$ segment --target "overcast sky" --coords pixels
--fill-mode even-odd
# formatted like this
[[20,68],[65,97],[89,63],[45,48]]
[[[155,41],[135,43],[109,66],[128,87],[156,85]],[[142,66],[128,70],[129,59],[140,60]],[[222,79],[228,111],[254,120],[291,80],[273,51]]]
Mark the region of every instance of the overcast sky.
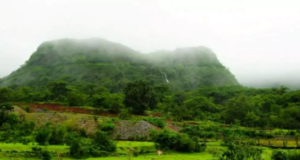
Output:
[[217,55],[219,59],[236,77],[241,83],[246,84],[263,80],[276,80],[289,75],[294,75],[294,79],[300,80],[300,56],[300,0],[294,0],[0,0],[0,77],[6,76],[25,62],[29,57],[43,41],[62,38],[82,38],[99,37],[124,44],[134,49],[145,53],[163,49],[173,50],[178,47],[184,47],[204,45],[212,49]]

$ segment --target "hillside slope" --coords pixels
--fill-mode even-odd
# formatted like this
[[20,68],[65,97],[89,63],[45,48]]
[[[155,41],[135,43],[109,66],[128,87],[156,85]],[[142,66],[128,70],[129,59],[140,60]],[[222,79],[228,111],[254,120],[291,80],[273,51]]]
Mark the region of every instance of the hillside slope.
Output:
[[163,51],[147,54],[142,54],[130,48],[120,44],[101,39],[94,38],[92,39],[84,39],[80,40],[72,39],[61,39],[42,43],[23,66],[6,77],[0,80],[0,86],[26,86],[40,87],[44,86],[51,81],[60,79],[72,84],[79,83],[92,83],[104,86],[114,92],[121,91],[127,82],[143,78],[150,80],[154,84],[170,84],[174,89],[185,90],[197,88],[204,85],[213,85],[217,86],[224,85],[237,85],[238,83],[234,76],[219,62],[215,54],[209,49],[205,47],[181,48],[171,51]]

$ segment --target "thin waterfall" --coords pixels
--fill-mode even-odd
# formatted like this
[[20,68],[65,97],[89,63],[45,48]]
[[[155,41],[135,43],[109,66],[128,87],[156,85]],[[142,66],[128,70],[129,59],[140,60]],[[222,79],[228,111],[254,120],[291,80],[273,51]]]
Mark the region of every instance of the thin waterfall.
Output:
[[164,74],[164,79],[166,83],[169,83],[169,79],[168,81],[167,76],[168,75]]

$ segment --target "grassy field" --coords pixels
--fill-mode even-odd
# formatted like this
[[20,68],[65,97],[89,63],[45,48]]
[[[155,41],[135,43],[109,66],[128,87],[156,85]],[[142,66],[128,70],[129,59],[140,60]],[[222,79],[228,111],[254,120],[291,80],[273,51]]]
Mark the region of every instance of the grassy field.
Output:
[[117,141],[116,144],[117,142],[117,147],[154,147],[154,143],[152,142],[144,142],[128,141]]
[[[143,142],[123,141],[118,141],[116,142],[118,147],[117,153],[122,153],[124,154],[119,157],[115,157],[93,158],[88,158],[88,160],[92,160],[96,159],[103,160],[116,160],[114,159],[123,160],[127,160],[130,158],[125,155],[126,153],[125,151],[120,148],[135,147],[141,148],[144,147],[148,147],[153,148],[153,152],[149,154],[142,154],[137,157],[131,157],[131,160],[150,160],[154,158],[156,160],[212,160],[214,157],[208,151],[212,148],[216,148],[225,150],[226,148],[227,147],[220,146],[220,142],[212,142],[207,144],[207,148],[206,152],[200,153],[178,153],[174,152],[166,153],[165,155],[159,156],[155,154],[155,148],[153,143],[151,142]],[[18,157],[17,155],[12,156],[12,155],[5,152],[6,151],[10,151],[14,150],[19,152],[26,151],[31,151],[32,146],[37,146],[39,145],[33,145],[31,144],[25,145],[18,143],[14,144],[10,143],[8,144],[4,143],[0,143],[0,148],[3,152],[0,152],[0,160],[9,158],[9,157],[13,160],[17,160],[26,159],[22,157]],[[53,152],[57,152],[61,153],[70,151],[68,146],[51,145],[49,146],[39,146],[49,151]],[[271,155],[273,150],[265,147],[263,147],[264,152],[263,153],[264,160],[270,160]],[[58,159],[57,157],[53,157],[53,159]],[[64,158],[62,159],[67,159],[72,160],[69,158]]]
[[44,146],[40,146],[36,144],[33,145],[33,144],[24,145],[20,143],[0,143],[0,148],[2,151],[3,152],[8,151],[12,151],[12,150],[20,152],[27,151],[32,151],[32,147],[40,147],[46,150],[53,152],[59,152],[61,153],[70,151],[69,150],[69,146],[63,145],[54,145]]
[[[159,156],[154,154],[142,155],[141,155],[137,157],[131,157],[131,160],[153,160],[151,159],[160,160],[211,160],[213,157],[209,154],[205,152],[203,153],[191,153],[187,154],[179,153],[175,153],[168,155],[163,155]],[[115,159],[122,160],[127,160],[130,158],[128,157],[117,157],[119,158],[113,157],[106,157],[104,158],[90,158],[87,160],[94,160],[98,159],[105,160],[117,160]]]
[[[3,151],[9,151],[13,150],[18,151],[31,151],[32,147],[40,147],[49,151],[53,151],[68,152],[69,150],[69,146],[63,145],[55,145],[41,146],[37,144],[34,144],[30,143],[27,145],[26,145],[19,143],[0,143],[0,149]],[[154,143],[150,142],[146,142],[128,141],[116,141],[117,147],[154,147]]]

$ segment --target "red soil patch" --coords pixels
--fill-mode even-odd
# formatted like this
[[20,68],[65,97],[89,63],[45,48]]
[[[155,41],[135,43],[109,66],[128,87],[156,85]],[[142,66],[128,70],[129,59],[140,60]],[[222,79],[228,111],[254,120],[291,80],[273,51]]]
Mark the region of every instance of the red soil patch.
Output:
[[162,117],[162,114],[160,113],[151,113],[153,114],[148,114],[148,116],[157,117]]
[[180,131],[180,127],[178,126],[173,125],[172,123],[173,122],[168,120],[166,121],[167,123],[166,127],[169,129],[179,133]]
[[[35,109],[45,109],[53,111],[62,112],[76,113],[83,114],[94,114],[103,116],[112,117],[116,117],[119,115],[108,113],[110,112],[102,111],[101,112],[93,109],[88,109],[77,107],[72,107],[64,106],[60,104],[40,104],[34,103],[32,104],[27,104],[31,107],[31,111],[29,112],[35,112],[34,108]],[[21,104],[15,104],[18,105],[23,105]]]

